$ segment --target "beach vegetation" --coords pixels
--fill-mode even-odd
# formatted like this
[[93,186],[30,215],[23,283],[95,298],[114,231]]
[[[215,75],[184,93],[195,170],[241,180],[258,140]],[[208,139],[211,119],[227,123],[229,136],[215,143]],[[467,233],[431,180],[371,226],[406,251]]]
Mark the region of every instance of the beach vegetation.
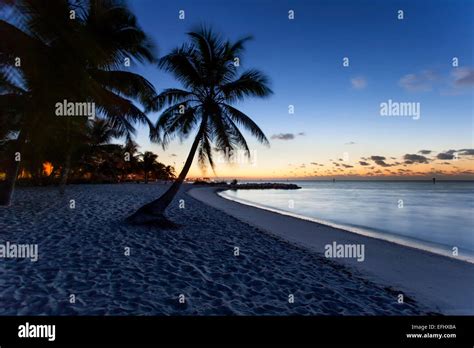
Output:
[[[40,178],[43,154],[50,153],[48,160],[55,164],[52,176],[60,175],[61,192],[71,173],[71,168],[78,153],[87,143],[87,131],[92,117],[57,117],[55,113],[57,104],[66,100],[76,105],[93,105],[94,116],[108,120],[108,125],[123,137],[130,138],[134,135],[136,124],[148,125],[151,131],[154,127],[145,112],[156,95],[155,87],[142,76],[129,70],[123,62],[144,63],[153,63],[157,61],[154,43],[139,26],[137,20],[124,1],[117,0],[99,1],[73,1],[51,0],[46,1],[18,0],[8,5],[7,18],[0,19],[0,113],[0,153],[4,180],[0,181],[0,205],[10,205],[17,177],[27,173]],[[21,161],[15,159],[16,152],[21,154]],[[33,166],[35,170],[26,170],[26,166]],[[119,149],[110,146],[115,152]]]

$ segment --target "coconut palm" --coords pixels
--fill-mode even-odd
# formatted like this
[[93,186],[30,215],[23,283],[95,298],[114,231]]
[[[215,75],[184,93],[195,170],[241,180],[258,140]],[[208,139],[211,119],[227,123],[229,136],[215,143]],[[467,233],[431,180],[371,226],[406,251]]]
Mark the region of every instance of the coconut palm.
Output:
[[149,176],[150,172],[154,171],[155,170],[158,163],[157,161],[158,155],[154,154],[153,152],[147,151],[142,154],[141,155],[142,163],[141,161],[143,171],[144,173],[144,180],[145,184],[148,184]]
[[173,166],[169,165],[167,165],[164,169],[162,179],[168,180],[173,179],[176,177],[175,173],[175,169]]
[[[72,157],[75,157],[75,163],[79,164],[79,168],[91,173],[91,177],[94,179],[101,173],[106,172],[113,173],[117,161],[123,161],[121,154],[122,149],[120,145],[110,144],[113,139],[119,138],[124,135],[111,126],[109,121],[102,119],[96,119],[87,124],[86,132],[82,135],[87,138],[80,143]],[[60,182],[60,192],[64,192],[65,181],[62,175]]]
[[174,50],[160,60],[159,64],[162,69],[173,74],[185,89],[166,89],[155,100],[154,109],[159,110],[164,109],[156,123],[156,138],[165,148],[176,135],[184,139],[189,136],[193,129],[198,128],[186,161],[178,177],[167,191],[158,199],[145,205],[127,219],[133,223],[143,223],[166,222],[164,211],[172,201],[186,177],[197,152],[200,166],[208,164],[214,169],[213,148],[217,151],[231,151],[237,148],[244,148],[250,156],[250,152],[247,143],[239,128],[241,126],[250,132],[260,142],[268,145],[268,140],[262,131],[252,119],[232,105],[249,97],[267,97],[272,93],[266,76],[258,70],[246,70],[239,74],[239,67],[237,61],[241,62],[245,44],[249,37],[234,42],[224,41],[210,29],[202,28],[189,33],[190,42]]
[[128,138],[123,148],[122,154],[122,158],[124,159],[122,170],[121,181],[126,181],[129,174],[138,171],[139,163],[138,144],[132,140],[133,139]]
[[[71,154],[77,144],[72,137],[74,130],[85,125],[87,118],[68,118],[56,117],[54,113],[56,103],[66,100],[74,102],[89,102],[95,104],[97,115],[108,119],[113,128],[133,135],[136,122],[152,125],[144,112],[134,105],[133,100],[146,107],[156,95],[154,88],[144,77],[126,70],[127,63],[155,62],[153,45],[138,25],[135,17],[121,0],[79,0],[75,1],[55,0],[42,1],[36,0],[17,0],[13,9],[11,20],[0,20],[0,71],[8,78],[0,80],[0,99],[6,100],[14,94],[16,109],[11,111],[20,120],[13,122],[1,122],[9,128],[7,133],[15,135],[5,159],[7,179],[0,185],[0,205],[9,205],[19,165],[15,158],[14,153],[22,153],[27,144],[34,146],[33,140],[49,141],[48,131],[61,134],[63,157],[63,177],[67,177],[71,160]],[[8,89],[2,85],[5,80],[9,83]],[[15,65],[18,58],[22,59],[20,65]],[[12,92],[14,86],[21,88]],[[0,105],[8,103],[0,100]]]

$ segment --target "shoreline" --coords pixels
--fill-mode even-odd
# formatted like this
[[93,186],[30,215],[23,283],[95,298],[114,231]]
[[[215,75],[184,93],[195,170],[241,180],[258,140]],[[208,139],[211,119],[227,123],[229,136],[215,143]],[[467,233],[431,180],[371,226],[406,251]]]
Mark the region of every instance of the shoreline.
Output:
[[217,193],[220,197],[245,205],[273,212],[277,214],[293,217],[299,219],[304,220],[338,229],[368,237],[385,241],[407,247],[427,252],[460,261],[469,263],[474,265],[474,254],[467,254],[458,255],[458,258],[452,257],[450,252],[440,248],[435,244],[425,241],[418,241],[410,239],[406,237],[398,236],[394,235],[389,232],[385,233],[378,231],[365,228],[335,223],[325,220],[310,217],[282,210],[242,199],[234,198],[221,194],[228,189],[219,189]]
[[324,256],[324,246],[335,242],[339,244],[360,244],[365,245],[366,254],[364,262],[359,262],[355,259],[345,258],[335,258],[332,260],[361,272],[370,280],[385,286],[390,286],[437,310],[443,314],[462,315],[472,315],[474,311],[474,301],[472,297],[474,290],[474,266],[468,262],[456,259],[388,241],[359,234],[313,221],[237,202],[218,195],[219,188],[198,187],[190,188],[187,192],[190,196],[208,205],[224,212],[263,231],[303,248]]

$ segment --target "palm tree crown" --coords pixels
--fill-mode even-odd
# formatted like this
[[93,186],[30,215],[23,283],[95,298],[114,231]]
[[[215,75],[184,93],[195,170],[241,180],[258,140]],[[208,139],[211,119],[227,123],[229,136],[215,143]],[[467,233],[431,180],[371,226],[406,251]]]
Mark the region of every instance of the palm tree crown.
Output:
[[172,73],[183,85],[186,89],[166,89],[155,99],[154,109],[162,109],[166,107],[159,118],[156,125],[158,139],[165,147],[174,136],[187,137],[195,126],[199,124],[201,129],[198,151],[200,163],[205,165],[205,159],[213,167],[212,144],[217,151],[232,150],[239,147],[249,151],[247,143],[238,126],[241,126],[247,130],[261,142],[268,145],[268,140],[262,131],[251,118],[231,105],[235,102],[250,97],[268,97],[272,92],[268,86],[268,79],[264,74],[256,70],[246,70],[239,75],[237,65],[244,48],[244,44],[250,37],[243,38],[234,43],[223,41],[211,31],[203,28],[198,31],[190,32],[191,43],[174,50],[160,60],[159,65],[165,70]]

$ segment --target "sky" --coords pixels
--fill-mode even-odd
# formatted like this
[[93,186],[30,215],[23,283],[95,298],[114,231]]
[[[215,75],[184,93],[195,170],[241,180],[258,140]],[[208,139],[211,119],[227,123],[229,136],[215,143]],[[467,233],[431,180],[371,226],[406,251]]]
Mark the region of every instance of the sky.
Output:
[[[236,105],[258,124],[270,140],[270,148],[259,144],[246,133],[252,157],[248,162],[239,153],[230,164],[218,162],[213,172],[210,168],[204,171],[194,162],[189,177],[311,179],[339,177],[350,178],[399,178],[428,177],[472,179],[474,172],[473,125],[474,70],[473,47],[474,2],[457,0],[443,1],[400,1],[238,0],[234,1],[200,0],[178,1],[134,0],[128,2],[141,26],[155,41],[160,56],[188,41],[187,32],[203,24],[211,27],[227,39],[234,40],[250,34],[255,38],[247,44],[240,68],[257,68],[269,76],[274,94],[270,98],[247,100]],[[191,146],[192,137],[184,142],[175,139],[164,152],[161,146],[149,142],[147,128],[138,128],[137,139],[142,151],[151,150],[159,155],[159,160],[180,170]],[[171,75],[151,66],[135,66],[133,70],[143,75],[159,90],[172,87],[182,87]],[[401,117],[394,109],[401,103],[410,103],[411,108]],[[383,114],[381,104],[390,102],[389,115]],[[185,20],[179,19],[179,10],[185,10]],[[289,19],[289,10],[294,11],[294,19]],[[149,115],[153,121],[158,117],[157,113]],[[344,67],[344,57],[350,60]],[[291,104],[295,113],[288,112]]]

